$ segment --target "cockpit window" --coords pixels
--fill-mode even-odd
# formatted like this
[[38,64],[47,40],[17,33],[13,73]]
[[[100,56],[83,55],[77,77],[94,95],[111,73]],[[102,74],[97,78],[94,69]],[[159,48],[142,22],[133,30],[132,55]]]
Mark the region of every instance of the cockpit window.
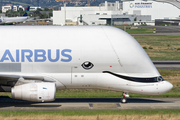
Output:
[[159,81],[166,81],[160,76],[156,79]]
[[158,76],[157,81],[161,81],[163,80],[159,77]]

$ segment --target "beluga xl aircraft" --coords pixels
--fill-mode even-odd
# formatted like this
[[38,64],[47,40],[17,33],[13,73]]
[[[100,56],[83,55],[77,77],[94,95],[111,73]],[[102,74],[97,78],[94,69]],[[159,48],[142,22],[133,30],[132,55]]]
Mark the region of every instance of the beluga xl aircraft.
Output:
[[[133,93],[151,95],[160,95],[172,89],[173,85],[167,81],[163,79],[154,65],[142,47],[132,36],[117,28],[106,26],[32,26],[1,26],[0,32],[3,40],[0,45],[0,92],[12,92],[12,98],[23,100],[41,102],[51,101],[55,100],[56,89],[102,89],[123,92],[123,96],[121,100],[122,104],[127,102],[128,93]],[[32,35],[31,37],[27,37],[27,33]]]
[[12,25],[26,21],[29,17],[28,16],[28,12],[30,8],[30,6],[26,7],[28,8],[25,7],[25,12],[23,16],[21,17],[1,17],[0,20],[0,25]]

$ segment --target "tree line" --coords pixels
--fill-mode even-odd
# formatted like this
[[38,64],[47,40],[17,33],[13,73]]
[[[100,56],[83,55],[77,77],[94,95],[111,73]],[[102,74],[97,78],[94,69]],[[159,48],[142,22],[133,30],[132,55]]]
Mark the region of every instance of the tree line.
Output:
[[[36,11],[30,11],[28,12],[28,16],[32,18],[38,18],[42,19],[49,18],[53,16],[52,11],[51,9],[45,8],[44,9],[44,10],[38,8]],[[21,8],[17,11],[14,11],[10,10],[6,11],[5,15],[9,17],[24,16],[22,15],[26,12],[22,10],[24,9],[22,9]],[[1,13],[3,12],[1,11],[0,11]]]

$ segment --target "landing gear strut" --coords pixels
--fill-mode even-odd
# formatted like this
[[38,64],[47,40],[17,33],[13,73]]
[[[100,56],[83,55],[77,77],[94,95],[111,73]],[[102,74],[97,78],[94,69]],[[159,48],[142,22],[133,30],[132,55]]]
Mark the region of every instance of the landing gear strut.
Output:
[[129,97],[128,93],[124,92],[123,93],[123,98],[121,99],[121,103],[127,103],[127,101],[126,97]]

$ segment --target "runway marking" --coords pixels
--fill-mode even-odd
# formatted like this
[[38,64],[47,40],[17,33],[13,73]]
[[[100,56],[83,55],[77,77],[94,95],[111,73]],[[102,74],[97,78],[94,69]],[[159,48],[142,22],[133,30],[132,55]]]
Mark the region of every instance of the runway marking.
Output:
[[89,106],[95,108],[114,108],[121,107],[119,103],[90,103]]
[[93,107],[93,104],[91,103],[88,105],[91,107]]

